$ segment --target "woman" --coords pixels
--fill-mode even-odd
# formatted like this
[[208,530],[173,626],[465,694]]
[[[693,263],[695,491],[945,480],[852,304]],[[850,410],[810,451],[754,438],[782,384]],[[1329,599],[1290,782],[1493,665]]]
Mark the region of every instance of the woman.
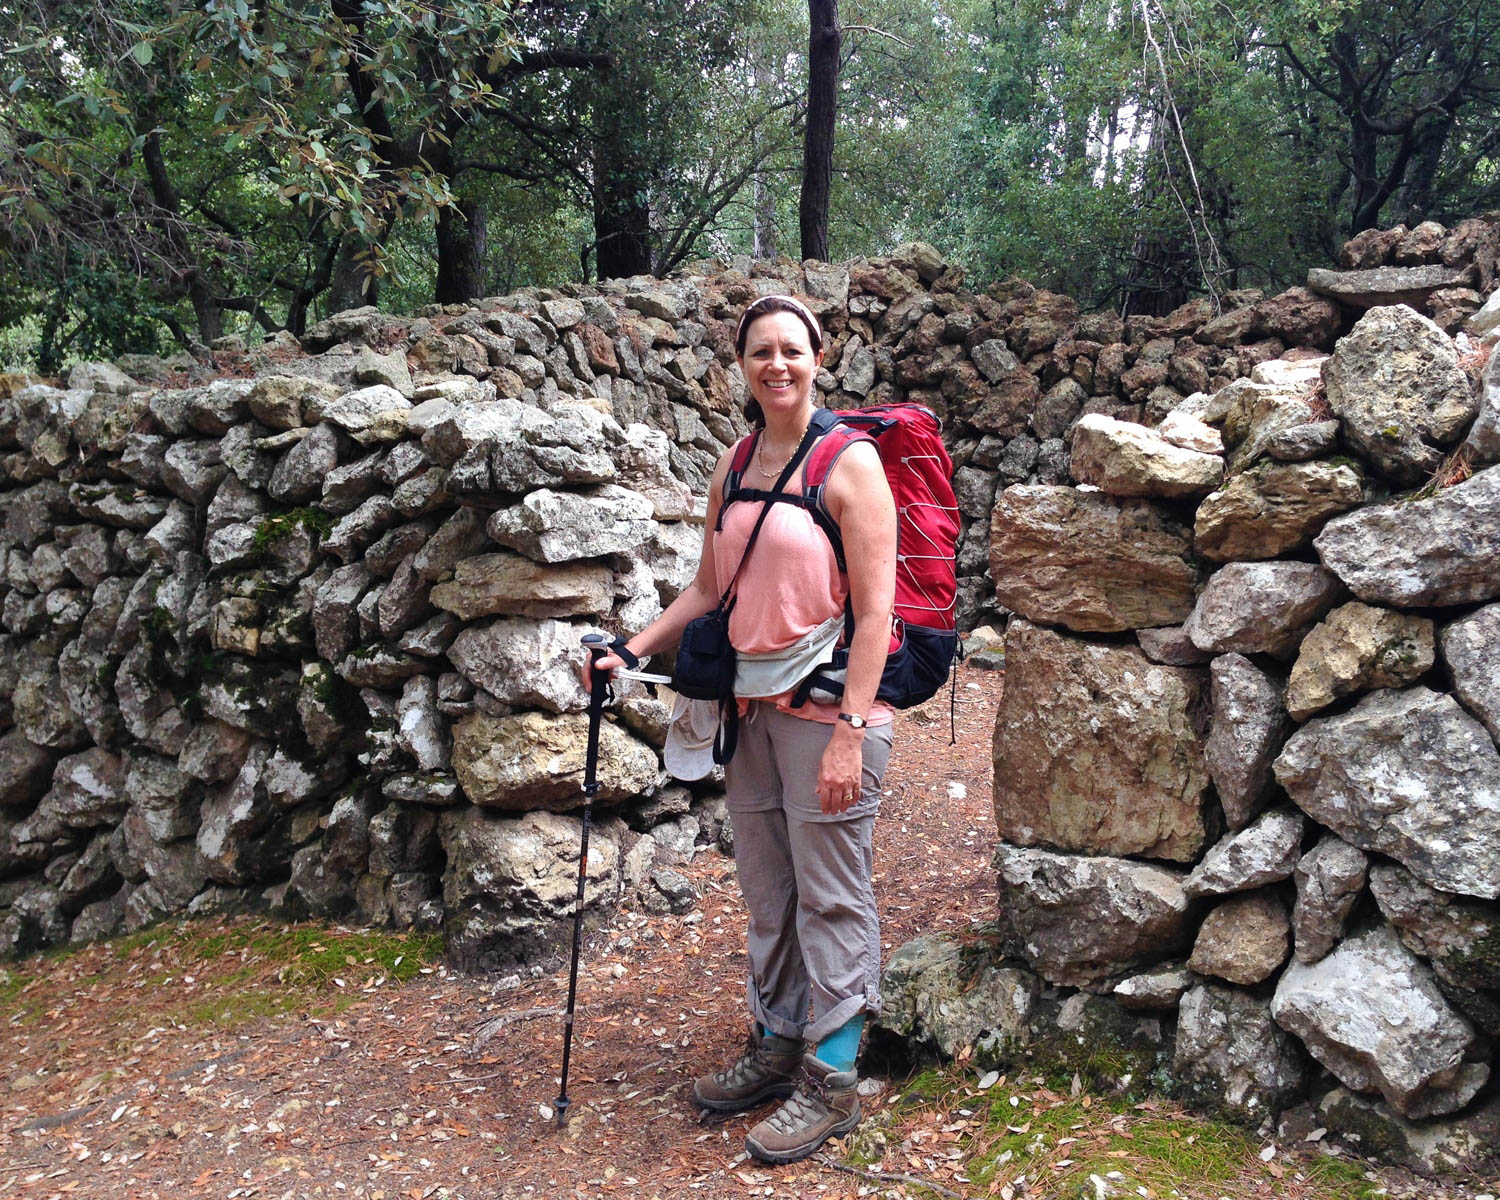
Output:
[[[727,801],[733,825],[738,878],[749,910],[747,997],[753,1023],[745,1053],[729,1067],[696,1080],[693,1098],[700,1107],[726,1113],[750,1109],[772,1097],[787,1098],[781,1109],[751,1129],[746,1148],[764,1162],[792,1162],[812,1154],[827,1138],[849,1132],[860,1120],[854,1064],[866,1015],[878,1012],[880,941],[872,881],[872,837],[880,782],[891,747],[891,709],[875,700],[889,645],[895,584],[896,516],[892,495],[873,442],[859,439],[840,455],[827,478],[826,504],[842,535],[848,571],[840,571],[832,547],[803,506],[775,502],[736,581],[729,636],[741,660],[787,648],[850,608],[855,619],[842,704],[791,706],[791,693],[751,698],[737,686],[741,716],[738,748],[726,767]],[[822,330],[807,306],[788,296],[767,296],[746,307],[736,334],[736,355],[752,396],[745,410],[756,443],[743,486],[769,491],[799,446],[812,417],[815,377],[823,359]],[[633,657],[675,646],[687,622],[712,610],[735,573],[763,504],[747,500],[728,504],[717,532],[732,450],[718,462],[711,482],[702,556],[694,581],[650,627],[621,644]],[[597,669],[614,670],[626,661],[615,652],[598,659]],[[800,466],[783,490],[801,494]]]

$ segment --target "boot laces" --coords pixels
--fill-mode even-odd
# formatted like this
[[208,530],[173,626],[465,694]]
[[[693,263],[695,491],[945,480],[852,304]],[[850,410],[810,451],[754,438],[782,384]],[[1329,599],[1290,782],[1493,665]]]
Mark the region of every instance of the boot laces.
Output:
[[831,1095],[823,1080],[804,1069],[793,1095],[767,1120],[780,1134],[790,1134],[798,1132],[822,1119],[832,1111]]
[[715,1074],[714,1078],[723,1088],[738,1088],[751,1082],[760,1074],[769,1070],[763,1041],[752,1032],[747,1037],[745,1051],[739,1059],[729,1067]]

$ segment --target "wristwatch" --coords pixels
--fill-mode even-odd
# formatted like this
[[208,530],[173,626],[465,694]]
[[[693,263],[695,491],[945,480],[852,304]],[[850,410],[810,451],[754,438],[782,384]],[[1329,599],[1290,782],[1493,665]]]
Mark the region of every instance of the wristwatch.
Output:
[[865,717],[850,713],[841,711],[838,715],[838,719],[848,723],[856,729],[863,729],[867,727],[868,723]]

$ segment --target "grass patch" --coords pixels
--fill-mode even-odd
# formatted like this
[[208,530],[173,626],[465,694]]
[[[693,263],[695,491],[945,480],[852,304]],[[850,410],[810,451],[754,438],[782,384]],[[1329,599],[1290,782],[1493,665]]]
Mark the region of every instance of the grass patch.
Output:
[[850,1164],[928,1180],[950,1192],[1012,1200],[1019,1196],[1096,1200],[1112,1197],[1142,1197],[1148,1200],[1240,1200],[1269,1197],[1293,1200],[1365,1200],[1379,1193],[1360,1163],[1328,1155],[1315,1146],[1274,1146],[1269,1157],[1261,1157],[1270,1144],[1241,1128],[1189,1113],[1168,1102],[1088,1093],[1076,1083],[1054,1090],[1042,1076],[1001,1077],[981,1092],[975,1072],[939,1067],[909,1079],[895,1104],[882,1115],[883,1145],[872,1146],[868,1139],[851,1148]]
[[326,537],[332,528],[332,516],[321,509],[310,507],[302,507],[267,517],[260,522],[252,537],[252,549],[256,556],[262,556],[269,553],[274,545],[288,537],[299,527],[308,531],[316,541]]
[[143,1025],[169,1025],[226,1032],[293,1012],[321,1015],[341,1012],[366,995],[407,982],[442,958],[441,934],[354,929],[311,924],[283,925],[248,917],[166,924],[91,946],[64,948],[0,970],[0,1003],[12,1026],[39,1021],[76,1002],[107,1006],[119,1034],[129,1039]]

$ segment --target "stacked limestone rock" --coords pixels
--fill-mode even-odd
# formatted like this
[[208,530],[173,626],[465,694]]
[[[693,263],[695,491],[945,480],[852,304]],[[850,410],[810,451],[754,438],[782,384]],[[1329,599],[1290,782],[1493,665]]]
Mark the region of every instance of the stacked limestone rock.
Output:
[[1327,357],[1298,354],[1258,364],[1246,379],[1188,397],[1144,424],[1086,415],[1071,427],[1070,484],[1012,485],[997,495],[989,554],[998,601],[1014,613],[1006,638],[1007,685],[994,736],[1000,929],[986,954],[927,938],[899,951],[887,974],[887,1028],[950,1052],[967,1043],[1001,1063],[1062,1032],[1115,1044],[1131,1070],[1156,1070],[1195,1099],[1255,1122],[1314,1097],[1318,1123],[1382,1140],[1377,1150],[1428,1167],[1479,1166],[1494,1150],[1500,1107],[1487,1100],[1500,1005],[1500,465],[1500,359],[1405,306],[1371,306]]
[[[975,295],[932,248],[914,244],[887,258],[838,265],[740,264],[665,282],[641,279],[511,296],[405,319],[361,309],[247,352],[229,338],[211,356],[77,368],[64,386],[0,379],[0,557],[0,950],[12,952],[142,925],[170,913],[259,904],[396,925],[442,922],[456,960],[481,967],[529,955],[570,909],[575,877],[584,698],[573,671],[581,632],[637,630],[686,584],[697,555],[704,488],[715,457],[742,431],[733,320],[755,295],[788,290],[808,297],[829,333],[820,393],[835,408],[917,399],[944,417],[966,523],[960,559],[966,628],[998,604],[1014,610],[1011,695],[1070,687],[1098,724],[1027,765],[1028,737],[1002,736],[1002,757],[1086,798],[1145,789],[1174,803],[1137,819],[1113,804],[1035,818],[1002,796],[1008,842],[1106,850],[1055,868],[1101,897],[1083,925],[1146,941],[1152,955],[1191,939],[1182,873],[1228,826],[1306,843],[1311,819],[1411,872],[1369,887],[1435,970],[1445,993],[1481,997],[1490,986],[1467,947],[1486,910],[1477,901],[1461,930],[1424,922],[1419,885],[1464,890],[1402,858],[1406,828],[1365,837],[1319,806],[1317,766],[1363,687],[1417,687],[1477,711],[1465,660],[1489,647],[1481,584],[1442,582],[1444,514],[1491,485],[1477,479],[1395,510],[1429,522],[1419,571],[1377,565],[1401,544],[1371,503],[1429,470],[1472,415],[1458,388],[1415,410],[1370,411],[1355,346],[1408,335],[1422,361],[1443,356],[1442,334],[1397,315],[1386,333],[1346,340],[1323,393],[1307,391],[1308,362],[1352,327],[1364,303],[1301,289],[1193,302],[1163,318],[1084,314],[1068,299],[1012,280]],[[606,728],[591,903],[637,886],[652,904],[692,903],[673,863],[719,837],[722,806],[710,785],[688,792],[660,769],[663,706],[637,694]],[[1495,269],[1494,225],[1381,236],[1387,272],[1450,267],[1477,296]],[[1259,815],[1267,762],[1307,759],[1283,784],[1303,808],[1300,836]],[[1048,949],[1043,974],[1068,987],[1102,988],[1137,951],[1113,949],[1081,968]],[[1431,271],[1402,295],[1444,323],[1470,303]],[[1274,666],[1322,644],[1288,716],[1259,731],[1281,702]],[[1337,895],[1355,860],[1334,846],[1306,894]],[[1482,581],[1485,505],[1453,533]],[[1175,1005],[1178,973],[1133,980],[1123,993]],[[1340,665],[1340,646],[1376,641],[1378,668]],[[1125,918],[1111,916],[1117,869],[1137,882]],[[1476,466],[1495,435],[1493,412],[1472,426]],[[1029,996],[1038,975],[1002,965],[993,972]],[[1065,1002],[1062,1026],[1095,1013],[1084,991]],[[1468,1086],[1455,1072],[1426,1091],[1452,1100]],[[1201,739],[1208,690],[1220,692],[1211,738]],[[1423,673],[1426,619],[1440,665]],[[1001,731],[1045,715],[1007,710]],[[1282,724],[1305,722],[1278,760]]]
[[[778,266],[524,294],[405,319],[359,309],[250,351],[228,338],[210,355],[77,367],[62,387],[22,378],[0,381],[4,521],[0,549],[0,953],[139,927],[168,914],[255,904],[402,926],[443,922],[455,960],[481,967],[528,956],[571,908],[576,869],[585,698],[574,673],[583,631],[640,629],[686,584],[696,563],[704,487],[718,454],[744,430],[732,343],[737,312],[757,294],[790,290],[810,297],[831,334],[822,391],[838,407],[898,398],[920,377],[942,408],[948,379],[967,380],[974,405],[1002,391],[982,383],[963,336],[1002,316],[1000,302],[960,291],[961,277],[926,246],[840,266]],[[671,866],[720,835],[721,805],[711,785],[692,792],[670,783],[659,765],[664,707],[636,695],[605,731],[590,903],[639,885],[650,903],[689,905],[693,896]],[[1003,342],[981,337],[973,353],[994,372],[1008,353]]]

